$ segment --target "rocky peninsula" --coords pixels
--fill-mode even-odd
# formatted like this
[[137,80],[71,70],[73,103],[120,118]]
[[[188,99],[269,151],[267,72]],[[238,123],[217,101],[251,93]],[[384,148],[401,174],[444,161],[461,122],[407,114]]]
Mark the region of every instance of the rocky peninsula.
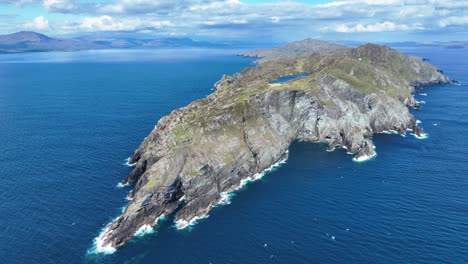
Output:
[[[275,56],[231,76],[224,76],[214,86],[214,92],[206,98],[198,100],[163,117],[130,158],[129,163],[134,163],[134,169],[122,183],[135,185],[129,196],[130,201],[123,214],[107,226],[96,241],[98,251],[113,250],[126,242],[141,228],[154,226],[160,217],[175,213],[175,221],[180,228],[207,214],[211,208],[222,201],[224,193],[234,190],[246,179],[254,177],[276,163],[286,158],[289,145],[296,140],[327,143],[329,151],[339,147],[346,148],[357,162],[375,156],[372,134],[390,131],[405,134],[409,129],[419,136],[424,132],[417,126],[415,117],[409,111],[410,107],[419,108],[413,96],[415,87],[424,85],[448,83],[449,79],[438,69],[419,58],[407,55],[385,46],[366,44],[356,48],[338,47],[319,49],[312,45],[311,52],[302,52],[296,56]],[[276,85],[268,85],[272,80],[284,76],[306,72],[306,76]]]
[[283,60],[285,59],[290,60],[296,58],[305,57],[317,52],[321,53],[325,53],[333,51],[340,49],[347,48],[347,46],[335,42],[313,39],[304,39],[304,40],[292,42],[285,45],[272,48],[258,49],[249,51],[239,54],[240,56],[247,57],[260,58],[256,61],[258,64],[262,63],[275,60]]

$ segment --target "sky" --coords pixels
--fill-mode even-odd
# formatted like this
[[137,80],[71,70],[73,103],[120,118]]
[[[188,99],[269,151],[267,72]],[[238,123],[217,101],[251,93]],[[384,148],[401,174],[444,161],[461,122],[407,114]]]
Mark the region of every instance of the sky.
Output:
[[388,42],[409,41],[428,42],[437,41],[468,40],[468,0],[290,0],[286,1],[278,0],[88,0],[0,0],[0,34],[6,34],[25,30],[38,32],[57,37],[89,35],[106,36],[159,37],[189,37],[195,39],[228,42],[236,41],[245,42],[283,42],[308,38],[348,41],[361,41]]

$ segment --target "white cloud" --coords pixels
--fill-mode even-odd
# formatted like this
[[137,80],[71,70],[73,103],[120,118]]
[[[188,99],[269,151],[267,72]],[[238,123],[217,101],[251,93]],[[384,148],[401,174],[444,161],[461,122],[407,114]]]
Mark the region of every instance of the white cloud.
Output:
[[444,28],[445,27],[455,25],[467,25],[468,23],[468,16],[452,16],[438,21],[439,26]]
[[409,34],[415,31],[431,33],[451,31],[463,35],[459,32],[468,32],[466,27],[468,14],[468,1],[464,0],[339,0],[325,4],[309,4],[294,0],[277,1],[273,0],[268,3],[248,4],[241,0],[117,0],[111,1],[85,0],[0,0],[0,3],[29,2],[41,2],[45,10],[52,13],[78,14],[84,18],[71,20],[66,18],[54,19],[50,26],[56,33],[73,33],[99,31],[124,31],[169,33],[174,32],[187,35],[224,38],[229,37],[261,38],[265,37],[294,39],[318,35],[333,38],[339,38],[339,34],[364,32],[369,33],[390,32],[401,32]]
[[37,0],[0,0],[0,4],[10,4],[18,6],[22,6],[30,4],[33,4],[39,1]]
[[398,25],[393,22],[385,21],[386,22],[365,25],[363,24],[357,24],[353,26],[344,25],[340,25],[334,28],[334,31],[342,33],[351,33],[374,32],[378,32],[395,31],[397,30],[402,31],[419,29],[423,29],[423,27],[419,25],[415,25],[411,26],[403,24],[402,25]]
[[336,1],[328,3],[322,4],[317,5],[317,6],[322,8],[337,7],[349,5],[366,5],[370,6],[375,5],[400,5],[404,3],[406,1],[400,0],[348,0],[344,1]]
[[106,15],[96,17],[87,17],[81,20],[74,21],[70,21],[64,25],[60,26],[62,30],[67,32],[82,31],[88,32],[103,31],[134,31],[138,30],[140,31],[165,27],[170,27],[174,25],[169,21],[145,20],[138,18],[116,18]]
[[280,17],[276,16],[273,16],[269,19],[271,19],[271,22],[275,23],[279,23],[280,21]]
[[44,0],[43,2],[43,6],[45,10],[49,12],[68,13],[76,12],[81,9],[80,3],[73,0]]
[[145,14],[149,13],[158,14],[165,14],[169,12],[184,10],[199,6],[202,6],[208,4],[220,5],[238,3],[240,2],[237,0],[186,0],[182,1],[166,0],[119,0],[115,1],[102,4],[95,4],[94,7],[96,11],[101,12],[112,14]]
[[44,16],[40,16],[38,17],[37,17],[31,22],[25,24],[25,27],[30,29],[37,30],[45,30],[49,29],[49,22]]

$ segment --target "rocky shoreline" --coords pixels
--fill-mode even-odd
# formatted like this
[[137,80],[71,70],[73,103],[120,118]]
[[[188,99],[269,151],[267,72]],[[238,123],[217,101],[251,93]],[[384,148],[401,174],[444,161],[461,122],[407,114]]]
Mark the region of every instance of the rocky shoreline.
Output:
[[[154,226],[160,217],[175,213],[175,222],[182,228],[207,215],[211,208],[226,200],[225,194],[234,191],[247,180],[254,180],[275,164],[287,158],[288,146],[295,140],[327,143],[329,151],[341,146],[354,156],[355,161],[362,161],[376,156],[371,135],[393,130],[403,135],[409,130],[419,137],[424,133],[407,107],[420,108],[413,96],[416,87],[451,82],[441,71],[419,58],[409,56],[384,46],[367,44],[356,48],[347,48],[264,62],[232,76],[225,76],[215,84],[213,93],[204,99],[198,100],[163,117],[130,158],[127,164],[136,164],[133,170],[121,184],[134,184],[134,189],[129,195],[130,203],[123,214],[107,226],[96,242],[99,251],[109,251],[122,245],[144,226]],[[280,76],[296,74],[304,71],[309,75],[272,87],[267,84]]]

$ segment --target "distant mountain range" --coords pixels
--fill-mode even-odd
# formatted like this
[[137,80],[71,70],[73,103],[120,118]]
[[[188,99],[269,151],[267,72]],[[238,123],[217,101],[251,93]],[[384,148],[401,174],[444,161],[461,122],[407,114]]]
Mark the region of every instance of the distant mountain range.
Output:
[[186,47],[224,47],[227,45],[207,42],[195,41],[188,38],[168,38],[146,39],[119,38],[117,37],[104,37],[100,38],[90,37],[70,38],[68,39],[54,38],[39,33],[28,31],[24,31],[6,35],[0,35],[0,53],[42,52],[53,51],[73,51],[99,49],[132,49],[141,48],[139,49]]
[[[423,42],[407,41],[405,42],[382,42],[378,44],[380,44],[389,46],[394,48],[405,47],[439,47],[451,49],[457,49],[468,48],[468,41],[459,41],[437,42]],[[365,42],[348,41],[339,42],[346,44],[350,46],[359,46],[365,44]]]
[[[189,38],[159,38],[145,39],[118,37],[97,37],[55,38],[31,31],[23,31],[6,35],[0,35],[0,53],[46,52],[49,51],[73,51],[103,49],[139,49],[199,47],[211,48],[232,47],[252,47],[252,43],[233,43],[232,45],[215,43],[200,41],[196,41]],[[288,44],[285,48],[257,50],[253,52],[248,52],[241,55],[248,56],[269,57],[277,52],[285,52],[281,49],[292,50],[299,54],[305,46],[311,46],[326,48],[332,50],[342,47],[344,47],[340,44],[325,41],[307,40]],[[430,43],[406,42],[381,43],[395,48],[402,47],[433,47],[456,48],[468,48],[468,42],[464,41],[454,41],[450,42],[434,42]],[[345,41],[340,43],[350,46],[358,46],[365,43]]]

